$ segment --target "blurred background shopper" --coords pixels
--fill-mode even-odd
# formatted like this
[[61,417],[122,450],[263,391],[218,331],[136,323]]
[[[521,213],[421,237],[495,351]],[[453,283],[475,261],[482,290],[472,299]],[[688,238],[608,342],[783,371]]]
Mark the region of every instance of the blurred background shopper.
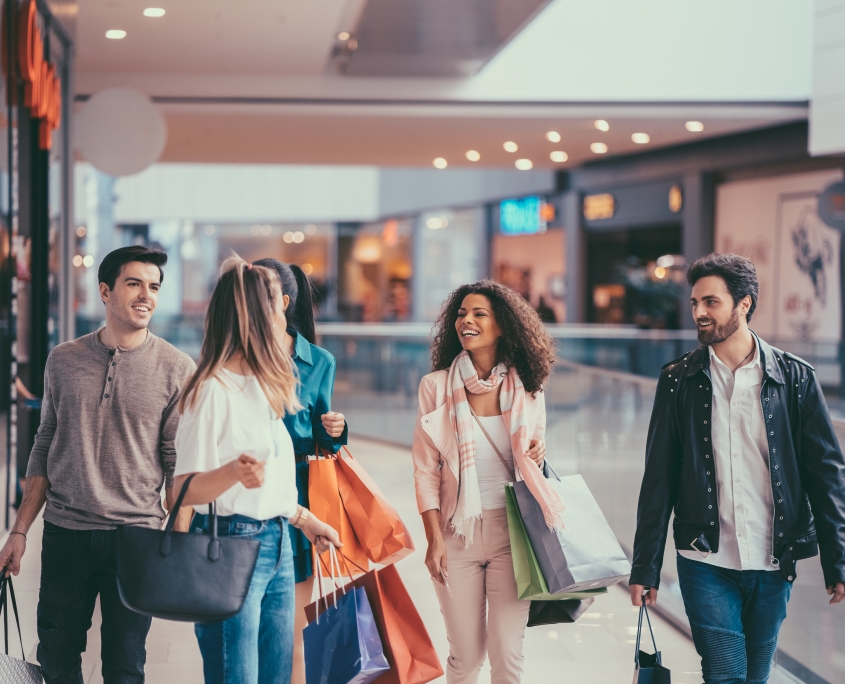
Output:
[[845,599],[845,464],[814,369],[802,359],[770,346],[747,327],[757,306],[759,286],[755,265],[747,258],[731,254],[710,254],[695,261],[687,273],[700,348],[666,365],[659,380],[649,431],[645,472],[640,493],[630,590],[633,605],[641,605],[644,589],[648,589],[647,603],[656,604],[669,518],[672,513],[679,582],[696,649],[701,657],[704,681],[733,684],[767,682],[799,561],[820,554],[825,584],[832,605]]
[[216,499],[219,535],[260,540],[261,544],[258,561],[245,605],[238,615],[221,622],[197,623],[195,629],[203,659],[205,681],[209,684],[288,684],[291,676],[294,629],[294,566],[289,526],[299,528],[322,553],[333,543],[339,546],[336,532],[297,503],[294,446],[282,417],[299,409],[295,364],[283,347],[287,326],[280,280],[274,270],[252,265],[234,255],[224,262],[209,305],[200,366],[185,391],[182,402],[183,416],[177,436],[176,486],[180,488],[188,474],[199,473],[191,482],[184,502],[197,508],[191,530],[206,531],[210,522],[203,506]]
[[[285,264],[275,259],[265,258],[253,263],[275,271],[281,283],[283,309],[286,322],[282,345],[293,359],[298,375],[298,399],[302,408],[296,413],[289,413],[284,416],[284,423],[292,439],[296,463],[296,480],[298,503],[308,509],[308,456],[316,454],[318,448],[334,455],[347,443],[348,429],[343,415],[330,410],[335,377],[336,360],[329,352],[316,345],[312,284],[299,266]],[[296,585],[296,602],[292,683],[305,684],[305,677],[302,632],[306,625],[304,607],[312,602],[314,583],[313,556],[310,542],[302,530],[292,529],[290,535],[294,558],[294,574]]]
[[[46,502],[41,560],[41,581],[38,606],[38,659],[48,684],[82,682],[81,659],[98,595],[102,614],[102,675],[107,684],[144,682],[145,643],[152,619],[126,609],[119,598],[116,580],[116,528],[119,524],[158,527],[165,516],[160,491],[165,486],[168,508],[173,504],[172,481],[176,458],[174,443],[179,417],[177,407],[181,389],[196,367],[188,356],[147,330],[162,286],[166,254],[136,245],[115,250],[106,256],[98,269],[99,293],[105,306],[106,326],[97,331],[56,347],[47,359],[40,427],[30,456],[23,500],[8,541],[0,552],[0,566],[17,576],[26,547],[26,534]],[[187,509],[176,527],[185,530],[191,513]]]
[[514,575],[506,513],[505,484],[513,481],[514,470],[543,506],[550,526],[561,528],[562,501],[545,481],[545,400],[542,390],[554,360],[554,344],[539,317],[527,301],[503,285],[487,280],[455,289],[442,307],[432,351],[433,372],[422,379],[419,391],[419,411],[413,447],[416,494],[428,541],[426,565],[434,582],[445,621],[450,650],[446,675],[448,684],[474,684],[486,655],[490,655],[492,684],[512,684],[521,680],[523,669],[522,643],[531,602],[519,600]]

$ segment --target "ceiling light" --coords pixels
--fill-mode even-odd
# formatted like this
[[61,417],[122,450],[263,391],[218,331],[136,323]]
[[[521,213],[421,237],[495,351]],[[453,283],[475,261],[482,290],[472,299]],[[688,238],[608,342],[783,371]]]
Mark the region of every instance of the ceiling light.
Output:
[[440,157],[433,159],[433,165],[438,169],[445,169],[448,165],[447,159]]
[[91,254],[87,255],[83,258],[83,264],[86,268],[91,267],[94,263],[94,258]]
[[288,244],[294,242],[294,233],[291,231],[286,231],[283,235],[283,241]]
[[293,234],[293,242],[298,244],[303,242],[305,238],[304,232],[300,231],[295,231]]
[[599,154],[603,154],[607,152],[608,148],[606,144],[601,142],[591,143],[590,148],[593,153]]
[[526,158],[516,159],[515,164],[516,168],[520,170],[529,170],[533,168],[533,164],[531,160]]
[[510,153],[514,153],[518,150],[518,146],[515,142],[511,141],[506,141],[503,146],[504,150]]
[[110,30],[106,30],[105,37],[109,39],[116,39],[114,40],[122,39],[126,37],[126,31],[117,29]]
[[351,37],[350,33],[346,31],[342,31],[337,35],[337,39],[341,41],[347,41]]
[[83,265],[83,257],[80,255],[75,255],[72,260],[72,262],[75,267],[79,267]]
[[594,123],[595,128],[601,131],[605,132],[609,131],[610,126],[608,122],[604,120],[596,120]]
[[79,238],[83,238],[87,234],[87,230],[86,226],[82,225],[79,225],[76,230],[76,234]]
[[552,151],[550,154],[551,161],[558,163],[566,162],[568,160],[568,156],[566,152],[562,151]]
[[437,230],[445,228],[448,226],[448,219],[441,217],[431,217],[426,220],[426,227],[431,230]]
[[164,8],[158,8],[150,7],[152,8],[147,8],[143,11],[143,15],[147,17],[158,18],[164,16],[166,12]]
[[704,130],[704,126],[702,122],[698,121],[688,121],[685,125],[686,129],[691,132],[701,132]]
[[645,133],[634,133],[631,137],[632,141],[637,144],[646,144],[650,142],[650,136]]
[[481,156],[479,152],[475,150],[470,150],[466,152],[466,158],[472,162],[476,162],[480,160]]
[[561,136],[558,132],[554,131],[550,131],[546,133],[546,139],[551,142],[556,143],[561,141]]

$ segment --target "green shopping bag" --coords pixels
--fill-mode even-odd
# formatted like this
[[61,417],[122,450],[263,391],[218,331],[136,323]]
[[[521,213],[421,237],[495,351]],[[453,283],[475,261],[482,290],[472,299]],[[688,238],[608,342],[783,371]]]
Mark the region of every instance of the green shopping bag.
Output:
[[545,601],[553,601],[571,599],[586,599],[600,594],[607,593],[607,588],[555,594],[550,594],[520,514],[513,487],[510,483],[505,485],[506,493],[506,504],[508,524],[514,570],[518,593],[518,598],[522,600]]

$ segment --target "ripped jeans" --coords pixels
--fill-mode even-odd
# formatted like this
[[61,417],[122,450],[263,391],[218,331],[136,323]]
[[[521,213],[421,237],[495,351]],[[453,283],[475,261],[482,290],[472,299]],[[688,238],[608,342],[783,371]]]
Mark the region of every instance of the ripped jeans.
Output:
[[696,649],[702,660],[702,671],[705,684],[765,684],[768,680],[781,624],[786,616],[786,609],[792,585],[783,579],[779,571],[731,570],[679,556],[677,562],[679,582]]
[[86,650],[87,638],[96,601],[99,594],[102,618],[101,631],[102,676],[105,684],[141,684],[144,680],[145,646],[152,619],[131,611],[122,604],[118,594],[116,575],[116,530],[70,530],[45,521],[42,546],[41,581],[37,611],[37,628],[39,639],[37,658],[42,667],[46,684],[83,684],[84,679],[81,667],[81,654]]

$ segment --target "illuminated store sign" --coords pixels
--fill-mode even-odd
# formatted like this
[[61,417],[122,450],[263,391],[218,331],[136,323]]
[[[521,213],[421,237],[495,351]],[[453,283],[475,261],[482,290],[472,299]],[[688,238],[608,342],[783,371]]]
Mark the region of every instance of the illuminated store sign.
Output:
[[583,204],[583,215],[586,220],[595,220],[608,219],[614,216],[616,209],[616,204],[614,196],[608,192],[603,194],[589,195],[584,197]]
[[20,72],[25,84],[24,105],[29,108],[33,117],[40,120],[39,133],[39,147],[43,150],[50,150],[52,140],[52,132],[59,127],[61,120],[61,83],[54,66],[43,59],[44,44],[37,22],[38,13],[35,0],[30,0],[21,10],[18,38],[18,60]]
[[505,235],[528,235],[546,232],[547,223],[554,221],[555,213],[554,205],[545,203],[541,197],[535,196],[525,197],[525,198],[505,200],[500,203],[499,220],[500,232]]

